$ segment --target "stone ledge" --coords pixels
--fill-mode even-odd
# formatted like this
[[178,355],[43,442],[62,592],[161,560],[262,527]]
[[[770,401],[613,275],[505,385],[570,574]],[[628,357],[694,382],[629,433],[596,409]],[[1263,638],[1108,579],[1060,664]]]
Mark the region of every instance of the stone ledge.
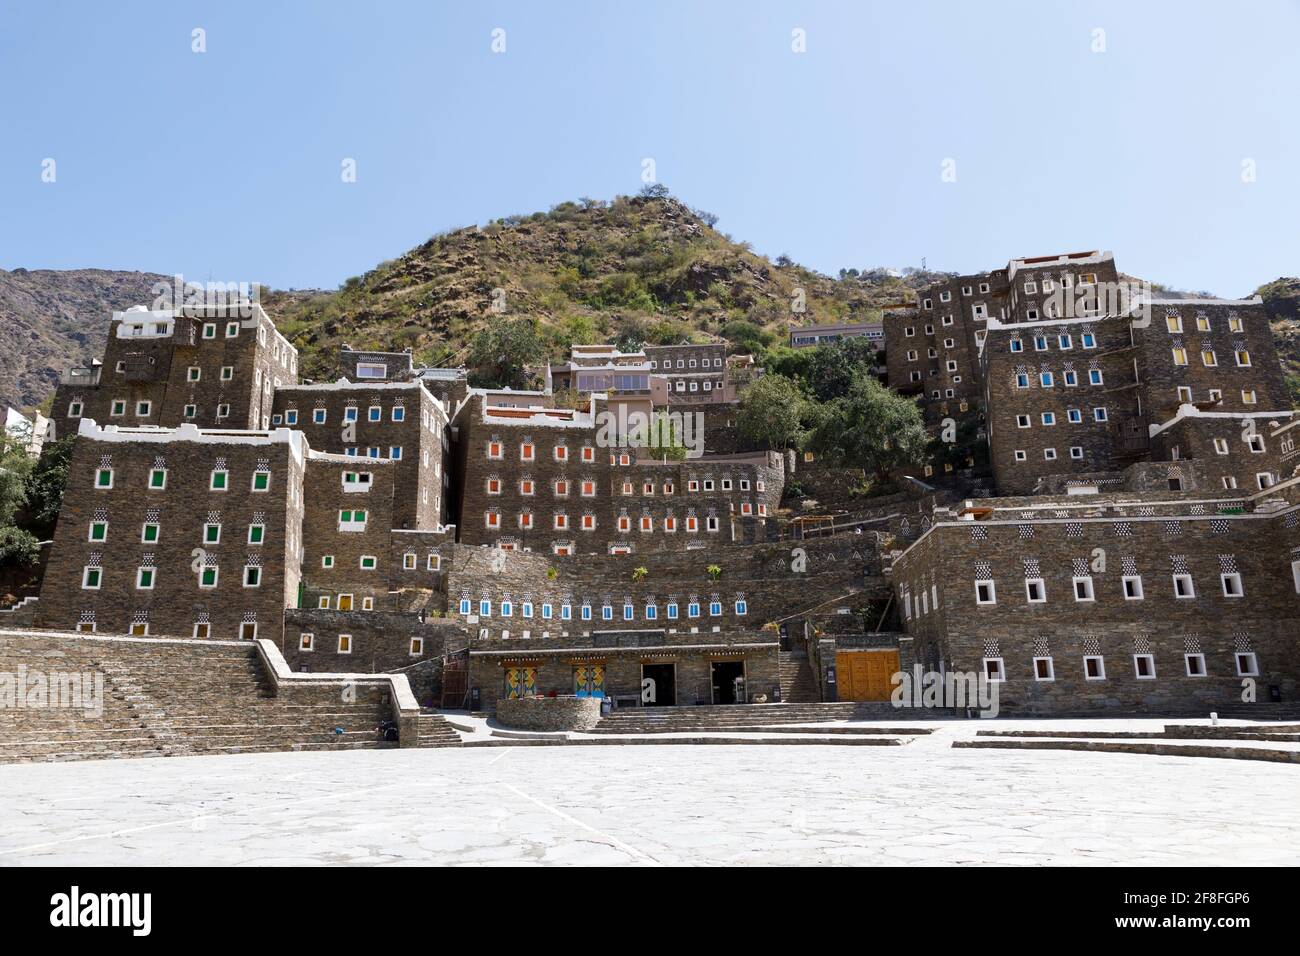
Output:
[[507,727],[536,731],[586,731],[596,726],[600,719],[600,699],[571,697],[527,697],[523,698],[498,698],[497,703],[496,718],[499,723]]

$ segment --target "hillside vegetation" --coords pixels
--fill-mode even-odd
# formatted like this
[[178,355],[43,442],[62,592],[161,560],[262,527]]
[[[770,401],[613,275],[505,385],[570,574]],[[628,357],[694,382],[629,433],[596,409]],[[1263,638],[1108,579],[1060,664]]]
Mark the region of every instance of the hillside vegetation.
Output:
[[334,374],[333,351],[342,342],[361,348],[413,350],[419,363],[465,365],[475,336],[489,325],[523,317],[533,325],[544,352],[558,358],[574,343],[616,341],[663,344],[723,337],[750,351],[787,343],[790,325],[867,319],[938,274],[913,272],[901,277],[882,270],[833,278],[806,269],[781,256],[774,262],[712,228],[713,217],[662,194],[562,203],[546,213],[512,217],[444,233],[328,293],[270,293],[265,304],[283,330],[304,353],[303,374],[320,378]]

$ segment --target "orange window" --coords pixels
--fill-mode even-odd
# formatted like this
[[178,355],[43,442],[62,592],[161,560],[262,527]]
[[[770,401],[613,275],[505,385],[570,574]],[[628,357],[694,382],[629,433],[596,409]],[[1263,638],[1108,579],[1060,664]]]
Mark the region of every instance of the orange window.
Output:
[[583,530],[588,530],[586,531],[594,530],[596,523],[594,515],[584,515],[582,521]]
[[568,482],[564,480],[557,480],[555,483],[555,494],[558,496],[568,496]]
[[500,442],[488,442],[488,457],[491,458],[498,459],[502,457],[502,447]]
[[554,517],[554,528],[557,530],[564,530],[568,528],[568,516],[564,514],[556,514]]
[[520,493],[526,495],[532,495],[534,492],[534,482],[530,479],[522,479],[520,482]]
[[525,461],[530,461],[534,460],[535,454],[535,446],[531,443],[521,443],[521,459]]
[[557,445],[554,449],[554,458],[558,461],[563,461],[567,460],[568,455],[566,446],[562,445]]
[[495,478],[490,478],[487,482],[487,494],[500,494],[501,488],[500,480]]
[[582,450],[582,462],[594,462],[595,458],[595,451],[594,447],[588,446],[584,446]]

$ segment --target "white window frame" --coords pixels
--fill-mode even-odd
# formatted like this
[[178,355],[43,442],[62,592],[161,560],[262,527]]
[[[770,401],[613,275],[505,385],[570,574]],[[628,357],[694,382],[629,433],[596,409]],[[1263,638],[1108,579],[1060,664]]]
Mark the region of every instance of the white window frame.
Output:
[[[1045,584],[1045,580],[1041,577],[1025,578],[1025,591],[1027,603],[1034,604],[1042,604],[1047,602],[1047,598]],[[1040,595],[1037,599],[1033,597],[1033,590],[1031,586],[1037,584]]]

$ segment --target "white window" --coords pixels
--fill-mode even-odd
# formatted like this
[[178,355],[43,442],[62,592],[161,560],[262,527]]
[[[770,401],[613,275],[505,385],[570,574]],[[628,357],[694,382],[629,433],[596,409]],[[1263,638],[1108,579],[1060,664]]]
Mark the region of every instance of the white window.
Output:
[[983,660],[984,674],[989,682],[1001,682],[1005,681],[1005,672],[1002,657],[991,658],[986,656]]
[[1019,428],[1031,428],[1031,419],[1029,415],[1025,414],[1017,415],[1017,424]]
[[1253,652],[1237,652],[1234,656],[1238,676],[1258,676],[1259,672],[1256,654]]
[[1020,461],[1022,462],[1027,460],[1027,451],[1018,449],[1014,451],[1014,457],[1016,461]]
[[1207,677],[1207,672],[1204,653],[1189,653],[1184,655],[1185,663],[1186,676],[1194,678]]
[[1055,448],[1044,448],[1044,458],[1049,461],[1054,460],[1058,457]]
[[1045,583],[1042,578],[1028,578],[1025,582],[1027,601],[1030,603],[1046,603]]
[[359,362],[356,367],[357,377],[360,379],[381,379],[386,377],[386,364],[378,363],[365,363]]
[[1127,575],[1122,577],[1122,584],[1124,596],[1126,600],[1140,600],[1144,599],[1144,594],[1142,580],[1139,575]]
[[1082,460],[1084,456],[1084,451],[1082,446],[1070,446],[1070,457],[1074,460]]
[[1102,680],[1106,679],[1104,659],[1101,655],[1085,655],[1083,660],[1085,679],[1091,681]]
[[1225,597],[1235,598],[1239,598],[1244,596],[1241,573],[1224,573],[1220,575],[1223,593]]
[[1133,657],[1134,663],[1135,677],[1140,680],[1155,680],[1156,674],[1154,656],[1150,654],[1135,654]]
[[1054,666],[1052,657],[1034,657],[1033,661],[1035,680],[1046,682],[1054,681]]
[[340,634],[338,638],[337,652],[340,654],[352,654],[352,639],[351,635],[345,634]]
[[[976,596],[977,604],[984,605],[991,605],[996,604],[996,593],[995,582],[990,579],[976,581]],[[1297,591],[1300,592],[1300,583],[1297,583]],[[1300,581],[1300,576],[1296,579]]]
[[1073,583],[1076,602],[1091,602],[1095,600],[1093,580],[1091,576],[1074,576]]
[[1182,573],[1173,575],[1174,590],[1176,599],[1191,599],[1195,597],[1195,592],[1192,578],[1190,574]]

